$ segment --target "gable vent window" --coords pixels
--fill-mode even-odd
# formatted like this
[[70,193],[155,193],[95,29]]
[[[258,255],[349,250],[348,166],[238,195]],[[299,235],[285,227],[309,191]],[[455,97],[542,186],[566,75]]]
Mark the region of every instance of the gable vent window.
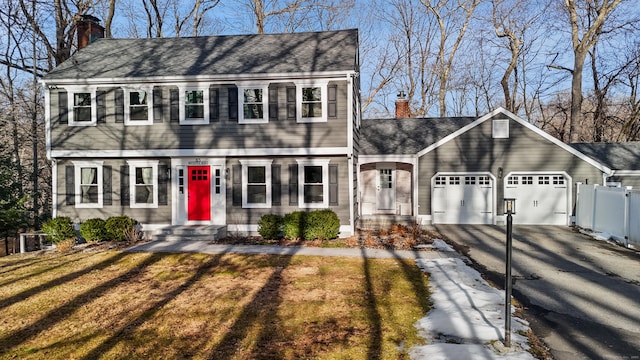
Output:
[[509,120],[493,120],[493,128],[492,135],[494,139],[502,139],[509,138]]

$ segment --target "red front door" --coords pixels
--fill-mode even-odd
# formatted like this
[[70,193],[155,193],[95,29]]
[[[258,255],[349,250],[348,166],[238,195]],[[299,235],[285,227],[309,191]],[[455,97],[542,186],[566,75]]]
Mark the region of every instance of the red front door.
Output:
[[211,220],[211,187],[210,166],[188,166],[188,221],[207,221]]

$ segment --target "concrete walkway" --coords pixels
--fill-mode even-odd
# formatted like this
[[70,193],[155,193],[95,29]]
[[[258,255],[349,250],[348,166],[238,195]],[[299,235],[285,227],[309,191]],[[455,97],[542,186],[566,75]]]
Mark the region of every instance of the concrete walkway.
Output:
[[412,251],[397,250],[375,249],[340,248],[327,248],[296,246],[241,245],[217,244],[211,244],[206,241],[200,241],[178,240],[168,241],[153,241],[132,246],[124,251],[129,252],[152,252],[175,253],[235,254],[246,254],[255,255],[259,254],[282,255],[322,256],[377,258],[425,259],[444,258],[454,256],[457,254],[455,253],[443,251],[433,248],[428,248]]

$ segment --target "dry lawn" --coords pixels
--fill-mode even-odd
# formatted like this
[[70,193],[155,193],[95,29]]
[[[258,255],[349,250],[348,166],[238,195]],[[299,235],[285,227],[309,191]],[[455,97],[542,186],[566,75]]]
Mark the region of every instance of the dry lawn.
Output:
[[169,359],[184,358],[207,359],[395,359],[408,358],[406,352],[411,346],[421,343],[413,324],[429,310],[428,278],[410,261],[311,257],[125,253],[115,250],[86,252],[15,255],[0,258],[0,359]]

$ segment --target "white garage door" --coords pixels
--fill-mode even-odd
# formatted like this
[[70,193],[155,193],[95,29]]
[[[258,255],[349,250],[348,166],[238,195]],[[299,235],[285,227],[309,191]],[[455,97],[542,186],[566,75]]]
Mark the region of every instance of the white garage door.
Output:
[[484,175],[465,174],[459,175],[439,175],[434,178],[432,188],[432,222],[436,224],[493,224],[493,195],[494,181],[490,176]]
[[511,175],[507,177],[505,184],[504,198],[516,198],[516,213],[513,217],[513,223],[518,224],[553,225],[568,225],[568,180],[564,174],[524,174],[522,175]]

